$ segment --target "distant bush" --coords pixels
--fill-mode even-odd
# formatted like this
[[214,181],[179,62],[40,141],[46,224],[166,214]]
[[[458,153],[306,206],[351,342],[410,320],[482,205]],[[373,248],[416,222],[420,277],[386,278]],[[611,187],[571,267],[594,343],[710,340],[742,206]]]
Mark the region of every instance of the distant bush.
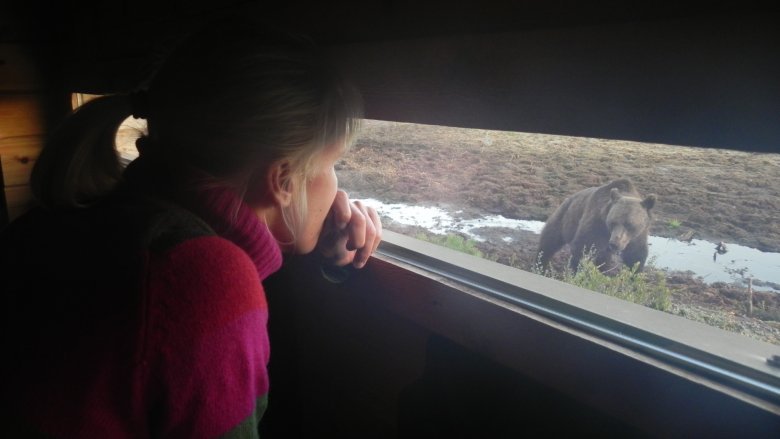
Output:
[[438,235],[427,235],[423,233],[418,233],[415,238],[452,249],[458,251],[479,257],[483,257],[483,253],[477,248],[474,240],[468,239],[456,234],[448,234],[444,236]]
[[620,270],[609,275],[602,273],[594,261],[591,253],[586,253],[581,259],[577,271],[572,271],[567,264],[565,269],[559,272],[552,269],[542,270],[540,262],[536,263],[532,271],[539,274],[590,290],[663,311],[669,311],[671,304],[671,291],[662,272],[652,269],[650,262],[646,266],[645,271],[638,273],[638,263],[633,267],[621,266]]

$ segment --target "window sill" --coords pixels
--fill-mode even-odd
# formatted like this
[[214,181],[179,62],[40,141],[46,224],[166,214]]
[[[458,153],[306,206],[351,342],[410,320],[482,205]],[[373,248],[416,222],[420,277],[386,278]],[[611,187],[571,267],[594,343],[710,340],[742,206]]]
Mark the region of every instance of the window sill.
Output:
[[[780,422],[780,370],[771,367],[765,360],[780,351],[776,346],[586,290],[517,269],[386,231],[381,249],[364,270],[355,271],[345,287],[401,316],[587,403],[651,431],[662,431],[676,435],[697,425],[685,413],[696,405],[702,422],[710,422],[747,406],[758,416]],[[656,424],[676,418],[687,425],[684,429],[672,422],[665,426]],[[709,408],[702,408],[701,401],[710,401]]]

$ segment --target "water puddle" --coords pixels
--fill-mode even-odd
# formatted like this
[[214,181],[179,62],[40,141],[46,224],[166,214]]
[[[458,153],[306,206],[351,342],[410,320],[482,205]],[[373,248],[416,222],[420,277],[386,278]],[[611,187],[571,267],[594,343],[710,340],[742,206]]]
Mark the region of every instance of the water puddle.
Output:
[[433,233],[444,234],[451,232],[460,232],[477,241],[485,241],[475,230],[484,227],[503,227],[531,231],[535,233],[540,233],[545,223],[537,221],[508,219],[500,215],[490,215],[474,219],[465,219],[459,216],[462,211],[457,211],[452,214],[445,210],[436,207],[414,206],[399,203],[393,204],[387,204],[374,199],[363,199],[362,201],[367,205],[375,208],[379,214],[401,224],[422,227]]
[[[722,282],[746,282],[749,277],[753,277],[755,290],[780,292],[780,253],[765,252],[752,248],[726,242],[726,254],[716,254],[716,243],[703,240],[693,239],[690,243],[662,237],[651,236],[649,240],[650,248],[649,258],[656,267],[679,271],[689,271],[700,277],[707,283]],[[400,224],[423,227],[433,233],[440,234],[460,232],[477,241],[484,241],[478,230],[483,227],[518,229],[540,234],[545,222],[510,219],[499,215],[490,215],[474,219],[466,219],[459,216],[463,212],[457,211],[452,213],[437,207],[412,206],[403,204],[387,204],[374,199],[364,199],[365,204],[374,207],[382,216]],[[512,237],[503,237],[504,242],[511,243]]]
[[689,243],[661,237],[651,236],[649,241],[650,245],[650,257],[655,258],[654,265],[660,268],[691,271],[708,283],[721,282],[747,282],[748,277],[753,277],[755,290],[780,292],[780,253],[765,252],[752,248],[726,242],[726,254],[716,254],[716,244],[708,241],[695,239]]

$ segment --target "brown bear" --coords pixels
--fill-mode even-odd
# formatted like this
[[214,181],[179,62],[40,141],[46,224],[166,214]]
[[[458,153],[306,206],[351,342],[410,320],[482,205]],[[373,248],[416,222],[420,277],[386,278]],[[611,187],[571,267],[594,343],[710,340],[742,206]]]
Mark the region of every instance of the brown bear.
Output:
[[629,179],[619,179],[599,187],[587,188],[567,198],[557,209],[547,221],[541,234],[537,257],[543,269],[547,269],[551,259],[564,245],[569,244],[571,255],[570,266],[572,270],[576,270],[584,253],[593,249],[596,263],[604,273],[618,267],[612,262],[619,255],[625,264],[630,267],[639,262],[639,270],[643,269],[648,253],[648,234],[652,218],[651,212],[656,200],[656,195],[649,195],[643,199]]

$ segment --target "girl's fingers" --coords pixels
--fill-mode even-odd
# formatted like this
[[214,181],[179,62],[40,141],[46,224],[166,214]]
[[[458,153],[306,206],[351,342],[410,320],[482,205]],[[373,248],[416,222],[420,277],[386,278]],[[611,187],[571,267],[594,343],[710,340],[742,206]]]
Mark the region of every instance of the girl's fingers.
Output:
[[355,268],[362,268],[377,248],[381,241],[382,231],[381,221],[375,209],[365,205],[360,201],[354,201],[350,202],[345,192],[339,191],[331,209],[331,213],[322,236],[321,249],[323,254],[339,266],[351,263]]

